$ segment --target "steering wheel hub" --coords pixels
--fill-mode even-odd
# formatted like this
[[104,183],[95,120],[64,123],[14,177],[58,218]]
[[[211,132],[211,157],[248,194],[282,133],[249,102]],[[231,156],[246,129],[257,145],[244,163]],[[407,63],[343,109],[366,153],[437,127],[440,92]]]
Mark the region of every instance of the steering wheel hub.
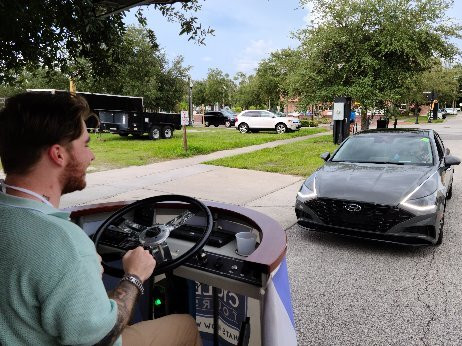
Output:
[[140,233],[139,239],[141,244],[146,247],[153,247],[162,244],[168,237],[170,233],[170,228],[163,225],[156,225],[149,228]]

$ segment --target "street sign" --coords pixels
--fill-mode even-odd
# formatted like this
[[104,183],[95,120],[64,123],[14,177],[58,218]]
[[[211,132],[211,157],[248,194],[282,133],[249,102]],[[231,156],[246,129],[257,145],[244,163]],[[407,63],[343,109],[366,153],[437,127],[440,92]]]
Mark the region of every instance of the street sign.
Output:
[[181,125],[185,126],[188,125],[189,125],[189,119],[188,112],[186,111],[181,111]]
[[344,120],[344,103],[339,102],[335,102],[334,104],[333,115],[333,120]]

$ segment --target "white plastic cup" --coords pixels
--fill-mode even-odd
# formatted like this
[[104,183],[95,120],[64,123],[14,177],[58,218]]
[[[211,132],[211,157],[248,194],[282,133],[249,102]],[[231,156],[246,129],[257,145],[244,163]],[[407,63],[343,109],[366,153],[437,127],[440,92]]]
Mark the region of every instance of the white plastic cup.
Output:
[[236,234],[237,250],[238,254],[246,256],[251,254],[255,249],[256,243],[256,235],[250,232],[240,232]]

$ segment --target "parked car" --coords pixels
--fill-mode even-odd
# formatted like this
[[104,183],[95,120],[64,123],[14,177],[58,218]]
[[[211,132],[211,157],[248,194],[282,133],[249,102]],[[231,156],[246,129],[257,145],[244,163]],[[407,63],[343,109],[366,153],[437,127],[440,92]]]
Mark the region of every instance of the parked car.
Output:
[[204,126],[207,127],[214,125],[216,128],[220,125],[225,125],[226,127],[230,127],[235,125],[235,114],[227,110],[223,109],[224,110],[216,111],[209,111],[204,114]]
[[448,114],[453,115],[457,115],[458,111],[460,111],[460,108],[446,108],[447,115]]
[[437,114],[437,118],[440,119],[445,119],[447,114],[448,114],[447,110],[443,108],[439,108],[441,109],[438,109]]
[[287,114],[289,115],[287,116],[295,117],[297,118],[304,115],[303,113],[299,112],[291,112]]
[[235,127],[242,133],[247,133],[251,131],[270,130],[275,130],[278,134],[284,133],[287,131],[295,131],[300,129],[301,123],[298,118],[291,117],[287,117],[283,114],[276,114],[266,110],[245,110],[238,114],[235,124]]
[[452,197],[453,165],[460,165],[460,159],[450,155],[449,149],[445,148],[440,136],[434,130],[406,129],[384,129],[364,131],[347,138],[333,154],[327,153],[321,154],[326,163],[310,176],[302,185],[297,195],[295,210],[299,225],[310,230],[328,232],[383,241],[416,245],[429,245],[442,244],[446,201]]

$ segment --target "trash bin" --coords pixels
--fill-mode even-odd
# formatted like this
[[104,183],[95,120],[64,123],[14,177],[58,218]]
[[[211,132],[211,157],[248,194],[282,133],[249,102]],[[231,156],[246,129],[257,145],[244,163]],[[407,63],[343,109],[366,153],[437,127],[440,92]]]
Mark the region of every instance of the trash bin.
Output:
[[377,129],[386,128],[388,127],[388,121],[386,119],[382,119],[382,118],[377,120]]

